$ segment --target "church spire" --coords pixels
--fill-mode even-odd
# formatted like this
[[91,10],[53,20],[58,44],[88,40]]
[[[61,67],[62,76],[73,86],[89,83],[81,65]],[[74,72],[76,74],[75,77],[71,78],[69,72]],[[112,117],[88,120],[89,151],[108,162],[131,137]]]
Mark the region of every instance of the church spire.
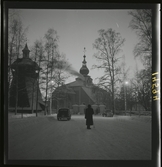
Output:
[[84,46],[84,54],[83,58],[84,58],[82,62],[82,66],[80,70],[80,72],[83,76],[87,76],[88,72],[89,74],[89,69],[87,68],[86,63],[87,63],[85,59],[86,58],[85,53],[86,50]]
[[29,54],[30,50],[28,49],[27,42],[26,44],[23,50],[22,49],[23,54],[23,58],[29,58]]
[[83,55],[84,60],[82,61],[83,65],[86,65],[87,61],[86,63],[85,57],[86,58],[85,54],[86,50],[84,46],[84,57]]

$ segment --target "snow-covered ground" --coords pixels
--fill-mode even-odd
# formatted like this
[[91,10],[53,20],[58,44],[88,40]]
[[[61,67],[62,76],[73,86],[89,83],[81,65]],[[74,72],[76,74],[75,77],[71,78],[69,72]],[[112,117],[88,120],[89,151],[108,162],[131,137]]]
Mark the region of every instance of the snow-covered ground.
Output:
[[8,144],[9,160],[14,159],[21,160],[19,159],[32,160],[62,160],[60,159],[67,160],[118,160],[151,160],[151,116],[118,116],[110,117],[94,116],[94,125],[91,130],[87,130],[85,124],[85,120],[83,115],[72,115],[72,119],[69,121],[57,121],[56,114],[48,116],[38,115],[38,117],[26,115],[21,119],[21,115],[17,116],[13,116],[9,115],[8,137],[9,137]]

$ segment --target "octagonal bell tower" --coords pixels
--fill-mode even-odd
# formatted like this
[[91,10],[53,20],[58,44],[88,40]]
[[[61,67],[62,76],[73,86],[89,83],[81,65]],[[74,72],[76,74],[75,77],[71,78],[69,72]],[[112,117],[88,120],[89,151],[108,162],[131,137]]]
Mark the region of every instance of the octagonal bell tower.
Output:
[[10,109],[14,109],[17,108],[17,111],[21,112],[23,109],[23,112],[27,112],[31,113],[37,110],[40,111],[44,109],[44,102],[43,104],[41,93],[39,88],[38,79],[40,68],[36,62],[29,58],[29,55],[30,51],[28,48],[27,43],[22,51],[23,53],[23,58],[17,58],[16,61],[11,64],[11,69],[13,77],[10,89],[10,102],[9,107]]

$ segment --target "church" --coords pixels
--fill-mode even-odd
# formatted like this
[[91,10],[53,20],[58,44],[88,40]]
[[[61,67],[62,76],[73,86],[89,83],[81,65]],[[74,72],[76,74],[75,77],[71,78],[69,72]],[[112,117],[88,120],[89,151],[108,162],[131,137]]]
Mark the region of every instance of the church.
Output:
[[109,93],[104,90],[94,85],[91,76],[87,75],[89,74],[89,70],[87,67],[86,57],[84,53],[82,64],[82,68],[81,66],[79,73],[84,77],[77,77],[74,81],[67,84],[65,84],[57,88],[52,94],[52,108],[56,109],[64,107],[67,107],[73,110],[73,114],[77,114],[78,113],[83,114],[84,110],[85,107],[89,104],[93,105],[92,106],[95,110],[96,113],[97,111],[98,106],[102,107],[102,105],[105,107],[108,99],[110,98]]

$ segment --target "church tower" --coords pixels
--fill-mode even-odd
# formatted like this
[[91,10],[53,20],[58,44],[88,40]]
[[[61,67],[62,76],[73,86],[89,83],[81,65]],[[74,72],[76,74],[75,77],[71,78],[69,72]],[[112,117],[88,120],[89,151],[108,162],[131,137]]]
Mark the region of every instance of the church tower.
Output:
[[82,63],[82,67],[80,69],[80,74],[82,74],[85,80],[85,86],[91,86],[92,84],[92,78],[88,75],[89,73],[89,68],[88,70],[86,63],[87,65],[86,59],[85,61],[86,56],[85,55],[85,47],[84,50],[84,54]]

